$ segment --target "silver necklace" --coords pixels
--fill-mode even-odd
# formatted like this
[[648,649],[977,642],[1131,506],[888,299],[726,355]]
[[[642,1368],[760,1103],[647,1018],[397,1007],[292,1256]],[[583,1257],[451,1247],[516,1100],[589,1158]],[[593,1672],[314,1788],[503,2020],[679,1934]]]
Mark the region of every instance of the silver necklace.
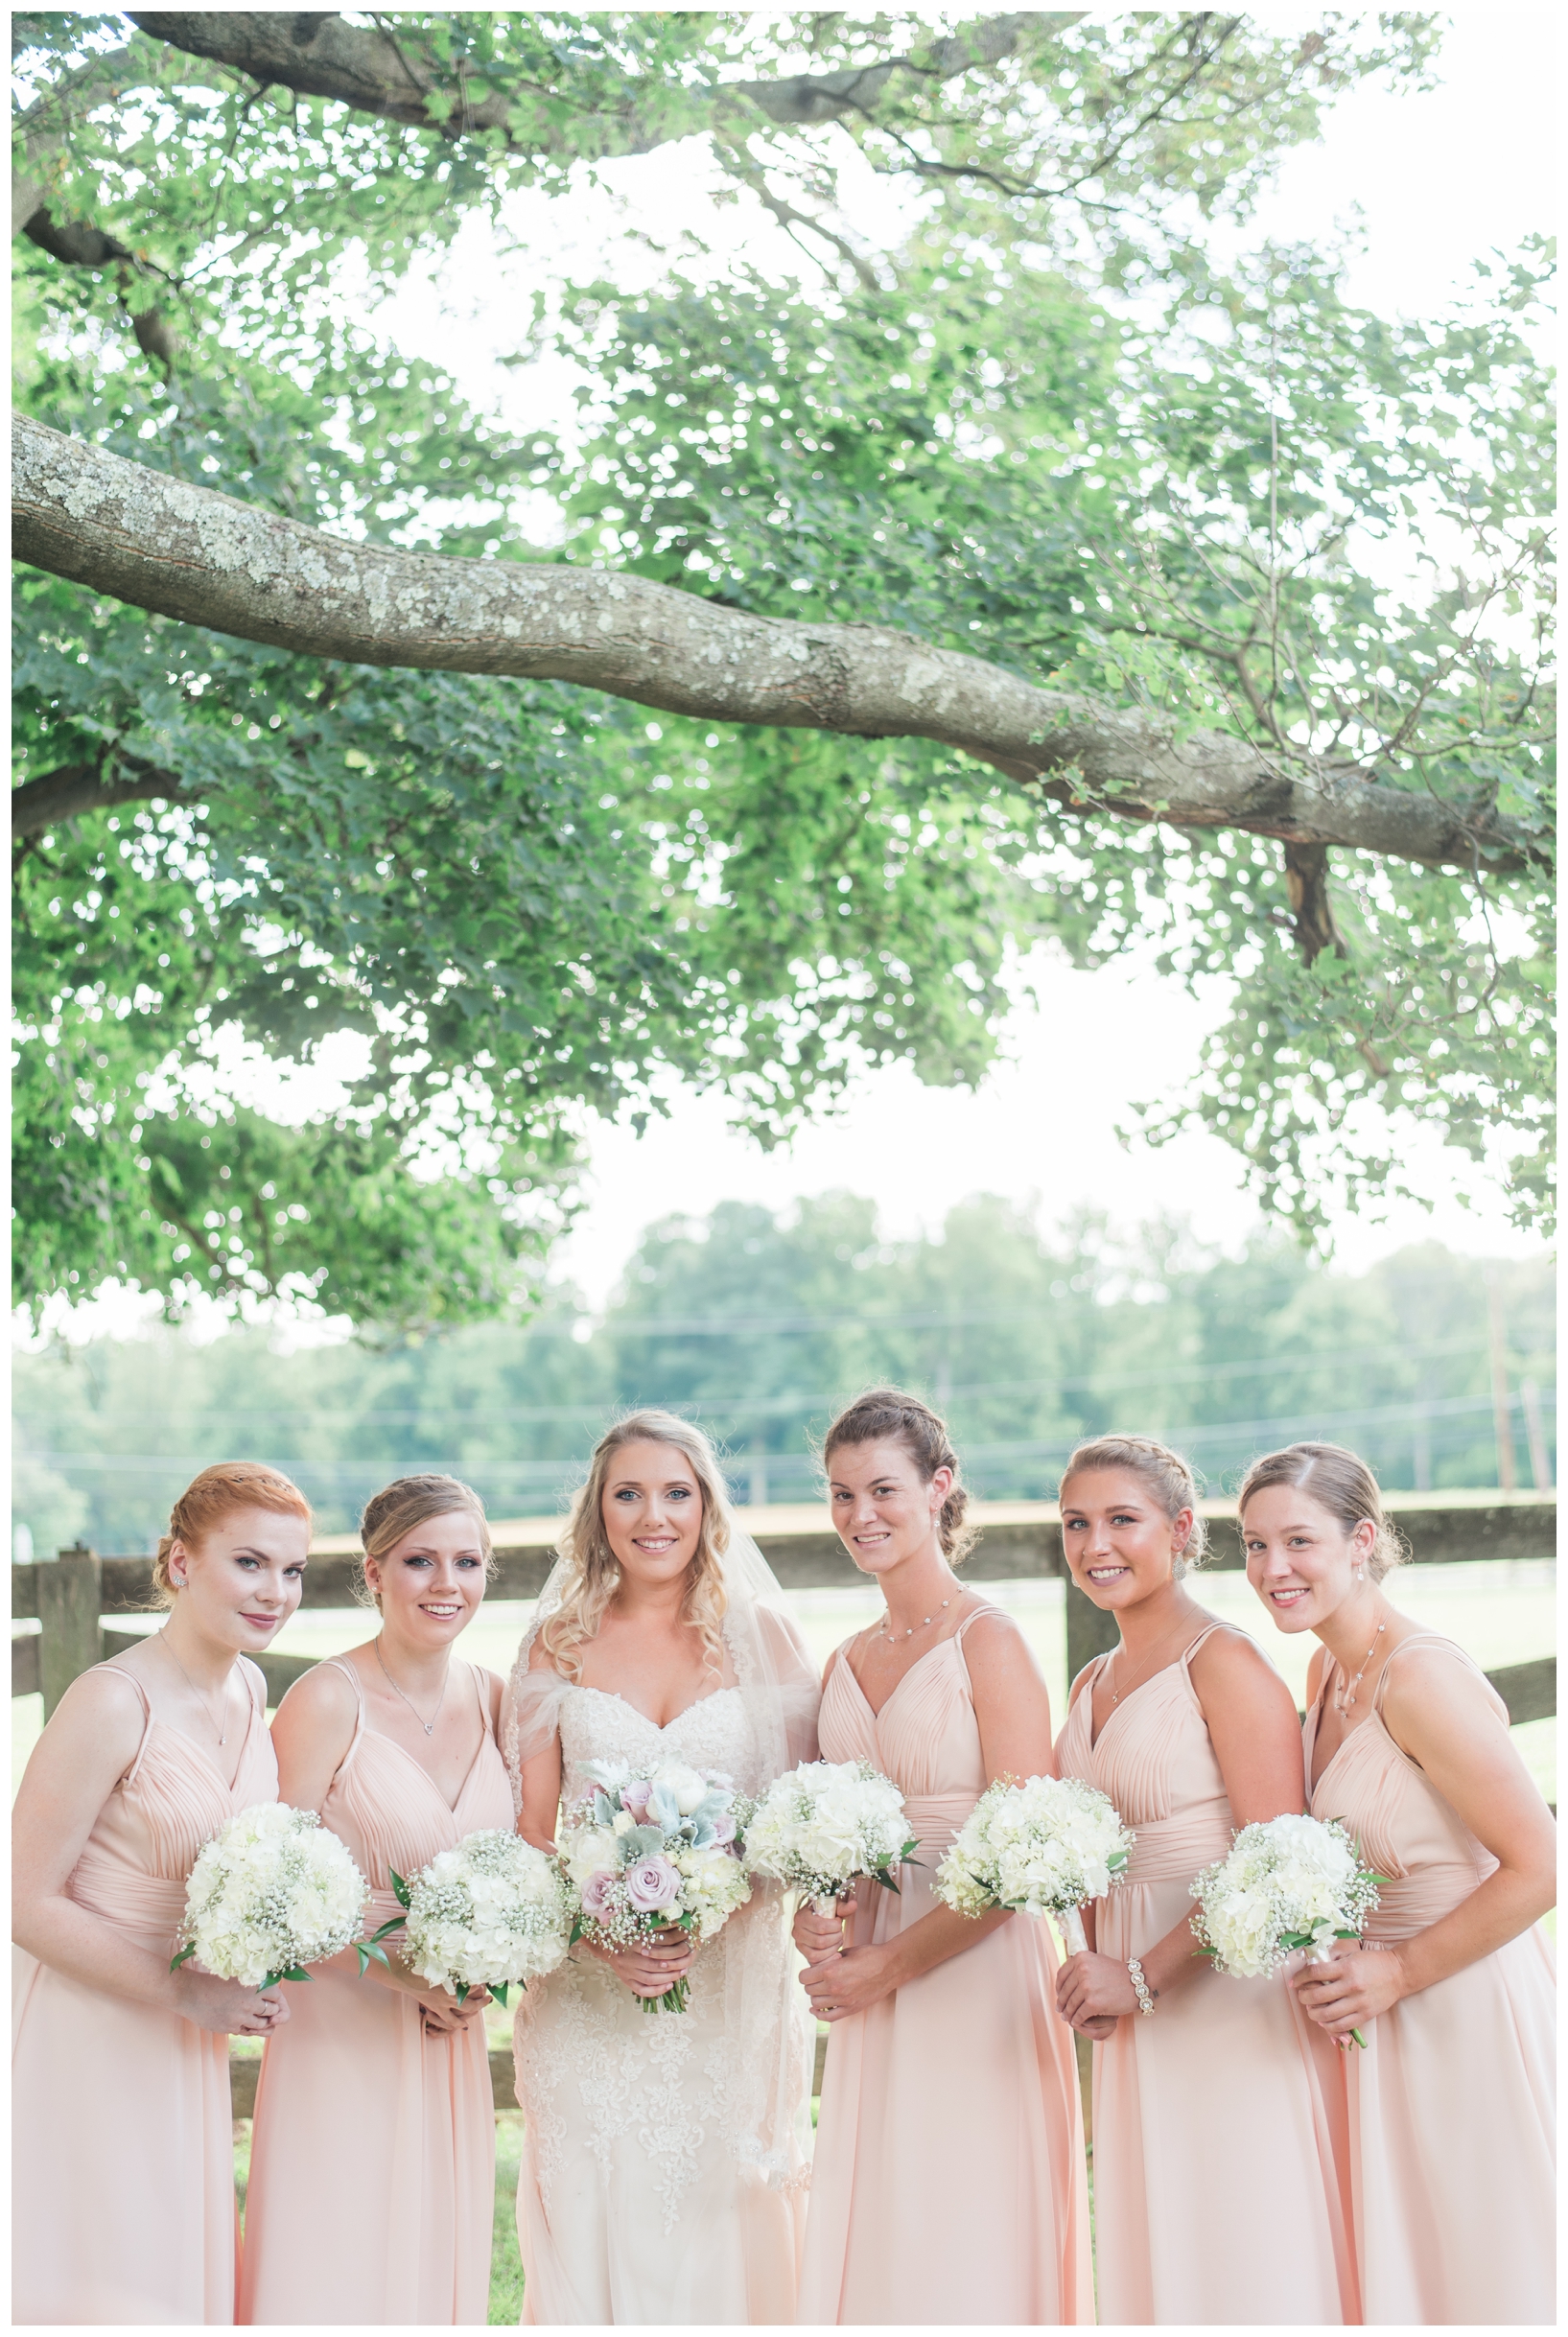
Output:
[[1336,1687],[1334,1694],[1335,1706],[1342,1719],[1347,1717],[1356,1700],[1356,1692],[1377,1648],[1377,1642],[1386,1629],[1386,1622],[1380,1622],[1373,1640],[1356,1673],[1343,1689]]
[[[1129,1693],[1140,1680],[1143,1673],[1148,1669],[1148,1660],[1139,1668],[1125,1689],[1113,1689],[1111,1699],[1112,1706],[1119,1702],[1122,1694]],[[1112,1668],[1124,1649],[1120,1647],[1112,1652],[1111,1663],[1107,1668],[1109,1677]],[[1156,1643],[1155,1654],[1160,1653],[1172,1635],[1168,1633],[1165,1638]]]
[[179,1670],[218,1734],[220,1746],[226,1746],[226,1717],[229,1701],[230,1678],[226,1678],[221,1691],[224,1717],[222,1722],[214,1718],[203,1697],[166,1638],[166,1626],[162,1626],[157,1634]]
[[432,1737],[443,1704],[447,1678],[443,1677],[442,1687],[435,1710],[430,1721],[423,1720],[416,1708],[389,1672],[381,1652],[381,1638],[379,1634],[374,1645],[380,1666],[389,1684],[416,1719],[428,1738]]
[[927,1616],[919,1624],[901,1633],[892,1632],[890,1610],[884,1613],[882,1624],[878,1636],[888,1644],[897,1644],[900,1638],[907,1640],[919,1629],[926,1627],[948,1609],[951,1602],[950,1599],[942,1601],[935,1615]]

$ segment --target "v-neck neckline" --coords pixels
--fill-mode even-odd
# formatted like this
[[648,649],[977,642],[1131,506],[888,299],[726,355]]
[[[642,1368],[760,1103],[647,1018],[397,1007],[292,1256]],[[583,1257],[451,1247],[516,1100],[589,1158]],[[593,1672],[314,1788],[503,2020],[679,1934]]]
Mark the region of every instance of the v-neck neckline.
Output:
[[[481,1733],[480,1742],[459,1785],[456,1799],[451,1804],[432,1774],[410,1749],[388,1734],[371,1726],[367,1715],[362,1705],[362,1732],[390,1746],[405,1758],[426,1782],[451,1816],[455,1817],[491,1735],[486,1714],[480,1705]],[[477,1668],[468,1665],[472,1677]]]
[[246,1698],[246,1724],[233,1779],[225,1779],[223,1772],[210,1752],[197,1740],[161,1716],[152,1712],[149,1698],[149,1723],[175,1737],[205,1762],[232,1801],[244,1766],[258,1711],[256,1699],[243,1672],[241,1678]]
[[933,1656],[957,1643],[959,1632],[955,1631],[924,1651],[894,1685],[885,1697],[880,1707],[873,1708],[847,1654],[841,1660],[874,1724],[878,1723],[909,1679]]
[[660,1735],[666,1735],[692,1712],[720,1695],[738,1692],[738,1683],[728,1684],[695,1698],[666,1723],[660,1724],[620,1692],[604,1690],[587,1683],[573,1683],[580,1693],[592,1694],[617,1701]]

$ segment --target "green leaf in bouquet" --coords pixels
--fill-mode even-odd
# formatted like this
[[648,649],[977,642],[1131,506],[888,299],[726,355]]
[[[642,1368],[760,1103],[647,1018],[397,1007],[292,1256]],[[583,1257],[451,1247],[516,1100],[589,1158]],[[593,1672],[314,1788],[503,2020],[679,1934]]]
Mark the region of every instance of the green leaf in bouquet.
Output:
[[374,1939],[369,1942],[356,1943],[356,1951],[359,1963],[360,1975],[363,1976],[370,1961],[375,1960],[390,1972],[390,1960],[386,1951]]
[[401,1905],[407,1910],[411,1904],[411,1886],[394,1870],[389,1870],[390,1879],[394,1894]]
[[172,1975],[196,1952],[195,1943],[187,1946],[172,1958],[169,1968]]
[[526,1982],[519,1981],[515,1983],[498,1982],[490,1984],[490,1992],[495,1999],[503,2009],[508,2006],[508,1995],[510,1987],[514,1985],[526,1988]]

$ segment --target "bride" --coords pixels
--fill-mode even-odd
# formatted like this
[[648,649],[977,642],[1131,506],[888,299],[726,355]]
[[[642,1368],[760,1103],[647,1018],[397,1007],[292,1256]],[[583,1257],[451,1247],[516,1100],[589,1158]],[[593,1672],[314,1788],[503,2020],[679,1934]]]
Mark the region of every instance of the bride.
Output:
[[[759,1881],[752,1899],[705,1945],[673,1928],[642,1948],[612,1952],[579,1941],[566,1965],[522,1996],[515,2034],[518,2099],[527,2120],[518,2216],[528,2324],[789,2324],[794,2320],[808,2148],[812,2038],[781,1893]],[[560,1807],[590,1790],[589,1762],[624,1761],[640,1771],[669,1759],[722,1774],[748,1795],[815,1751],[816,1674],[761,1553],[734,1525],[714,1447],[693,1424],[655,1410],[625,1417],[599,1442],[509,1682],[502,1733],[523,1835],[551,1848]],[[687,1974],[690,1995],[684,2014],[644,2009]]]

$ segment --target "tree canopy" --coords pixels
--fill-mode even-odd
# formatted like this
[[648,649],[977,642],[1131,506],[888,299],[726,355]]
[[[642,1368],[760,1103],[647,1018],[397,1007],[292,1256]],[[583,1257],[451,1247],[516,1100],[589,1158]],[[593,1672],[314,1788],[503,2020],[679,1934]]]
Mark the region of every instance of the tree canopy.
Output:
[[[1342,19],[1287,41],[1238,18],[1028,13],[980,19],[486,13],[19,15],[17,612],[18,1295],[28,1302],[121,1277],[165,1293],[304,1295],[365,1322],[429,1324],[507,1305],[569,1207],[580,1112],[652,1109],[668,1074],[726,1089],[746,1123],[778,1140],[865,1063],[905,1058],[937,1083],[981,1075],[1019,954],[1046,941],[1086,966],[1150,946],[1171,978],[1228,977],[1232,1003],[1189,1094],[1144,1116],[1156,1137],[1197,1119],[1238,1147],[1265,1202],[1310,1233],[1346,1204],[1397,1188],[1408,1130],[1425,1120],[1477,1159],[1509,1157],[1520,1215],[1545,1211],[1551,711],[1544,696],[1549,402],[1533,348],[1545,248],[1498,260],[1453,316],[1398,326],[1346,304],[1332,254],[1267,247],[1220,269],[1212,245],[1339,91],[1372,73],[1418,86],[1437,40],[1429,18]],[[477,219],[503,239],[512,196],[680,139],[801,247],[794,277],[672,247],[626,281],[538,286],[516,352],[574,366],[581,410],[569,427],[517,431],[377,329],[374,305]],[[854,191],[871,172],[906,190],[910,225],[893,248],[855,226]],[[290,1065],[339,1066],[340,1107],[298,1124],[276,1098]]]

